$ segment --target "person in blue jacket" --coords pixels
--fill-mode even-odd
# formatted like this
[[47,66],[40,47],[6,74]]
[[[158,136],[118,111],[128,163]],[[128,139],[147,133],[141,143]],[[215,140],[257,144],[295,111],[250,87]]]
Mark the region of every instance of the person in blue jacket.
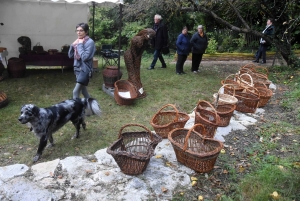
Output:
[[176,42],[177,52],[177,57],[176,70],[176,74],[180,75],[185,74],[187,74],[183,71],[183,67],[188,55],[189,55],[190,51],[190,40],[188,34],[188,30],[186,26],[184,28],[183,26],[182,32],[178,37]]
[[81,92],[85,98],[90,98],[90,96],[87,90],[87,86],[89,82],[90,77],[92,76],[93,70],[93,59],[96,49],[94,41],[88,36],[89,31],[89,27],[88,24],[84,23],[79,23],[76,27],[76,32],[78,37],[70,46],[70,48],[68,54],[69,58],[74,58],[74,73],[76,76],[76,83],[75,87],[73,91],[73,99],[79,98],[80,94]]
[[192,66],[191,70],[193,73],[197,73],[200,72],[199,69],[200,64],[202,60],[202,57],[208,45],[208,39],[205,33],[204,34],[203,26],[201,25],[198,26],[198,31],[193,35],[190,41],[192,49]]

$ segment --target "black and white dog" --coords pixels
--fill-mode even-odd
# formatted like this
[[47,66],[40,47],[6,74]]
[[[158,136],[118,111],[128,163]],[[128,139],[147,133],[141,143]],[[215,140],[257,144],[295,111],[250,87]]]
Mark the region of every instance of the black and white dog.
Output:
[[49,146],[54,146],[52,134],[64,126],[67,122],[71,121],[76,128],[76,132],[73,138],[78,138],[79,136],[80,124],[85,130],[86,126],[84,120],[85,116],[96,115],[101,116],[101,111],[100,106],[96,100],[92,98],[84,98],[80,99],[74,99],[66,100],[62,102],[47,108],[40,108],[32,104],[27,104],[21,107],[21,114],[18,120],[23,124],[28,124],[30,128],[40,140],[38,149],[36,154],[33,159],[33,162],[36,162],[41,156],[43,151],[47,144],[48,139],[51,145]]

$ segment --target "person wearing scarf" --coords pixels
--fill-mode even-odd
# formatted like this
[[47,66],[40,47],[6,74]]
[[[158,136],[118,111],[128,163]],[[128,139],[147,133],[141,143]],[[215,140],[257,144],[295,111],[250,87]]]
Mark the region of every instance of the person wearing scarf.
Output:
[[201,25],[198,26],[198,31],[195,33],[194,34],[191,39],[190,42],[192,49],[192,66],[191,70],[193,73],[197,73],[200,72],[199,67],[202,60],[202,57],[208,45],[208,39],[206,35],[203,30],[203,26]]
[[[257,50],[256,58],[253,62],[259,63],[259,58],[263,57],[261,63],[264,64],[266,63],[266,51],[268,47],[270,44],[266,42],[262,37],[260,40],[260,46],[258,52]],[[275,30],[273,23],[273,19],[268,19],[267,21],[267,25],[265,29],[264,29],[262,33],[267,36],[271,36],[271,38],[274,34]]]
[[80,93],[82,93],[85,98],[90,98],[90,96],[87,90],[87,86],[89,82],[90,77],[92,76],[93,68],[93,59],[96,49],[94,41],[88,36],[89,26],[85,23],[81,23],[76,26],[76,32],[78,37],[70,46],[70,48],[68,54],[69,58],[74,58],[74,73],[76,76],[76,84],[74,89],[73,90],[73,99],[79,98],[80,97]]

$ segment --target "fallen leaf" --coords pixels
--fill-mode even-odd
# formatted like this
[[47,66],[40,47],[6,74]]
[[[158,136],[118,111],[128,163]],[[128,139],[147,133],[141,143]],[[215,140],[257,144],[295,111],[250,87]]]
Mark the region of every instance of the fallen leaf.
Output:
[[52,178],[54,175],[51,171],[49,174]]
[[64,176],[61,175],[57,176],[58,179],[62,179],[63,177]]
[[94,172],[91,170],[85,170],[86,173],[89,174],[90,174]]
[[203,201],[204,199],[202,195],[199,195],[198,197],[198,201]]
[[162,155],[156,155],[155,158],[162,158]]
[[169,190],[165,188],[166,187],[161,187],[162,192],[167,192]]
[[280,195],[275,191],[271,194],[270,194],[272,198],[276,200],[280,198]]
[[221,149],[220,153],[224,154],[226,152],[225,149]]
[[180,192],[180,195],[183,196],[184,194],[184,192]]
[[300,162],[294,162],[293,164],[295,168],[296,168],[300,169]]
[[192,181],[191,185],[194,186],[197,184],[197,181]]
[[227,170],[223,170],[223,174],[228,174],[228,171]]
[[191,177],[192,182],[193,181],[197,181],[198,179],[195,177]]
[[239,166],[239,172],[241,173],[245,171],[245,168],[243,166]]
[[97,160],[96,159],[92,159],[91,162],[97,162]]
[[108,172],[103,173],[107,176],[109,176],[111,174]]

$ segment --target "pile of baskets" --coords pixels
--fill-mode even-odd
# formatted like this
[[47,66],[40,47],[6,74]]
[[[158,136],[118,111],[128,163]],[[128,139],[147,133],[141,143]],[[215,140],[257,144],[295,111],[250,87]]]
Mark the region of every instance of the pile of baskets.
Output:
[[7,95],[3,92],[0,91],[0,108],[1,108],[5,107],[8,103],[8,99]]

